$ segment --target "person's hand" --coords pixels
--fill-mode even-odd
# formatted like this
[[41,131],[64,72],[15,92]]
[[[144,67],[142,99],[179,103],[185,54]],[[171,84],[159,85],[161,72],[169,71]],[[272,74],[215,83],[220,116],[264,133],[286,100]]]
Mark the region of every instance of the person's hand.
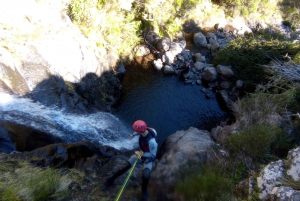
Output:
[[140,158],[141,160],[142,154],[143,156],[143,151],[135,151],[135,153],[139,160]]
[[131,140],[134,136],[132,133],[130,136],[130,138]]

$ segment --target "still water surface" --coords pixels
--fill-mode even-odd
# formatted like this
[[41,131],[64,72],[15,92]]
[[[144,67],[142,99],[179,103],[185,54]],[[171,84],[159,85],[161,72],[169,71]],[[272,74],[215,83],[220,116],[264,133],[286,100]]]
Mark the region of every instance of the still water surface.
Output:
[[157,140],[160,146],[168,136],[179,130],[185,130],[191,127],[196,127],[200,129],[205,129],[209,131],[227,117],[227,113],[221,110],[216,99],[217,98],[207,99],[204,92],[201,91],[202,86],[198,85],[185,85],[178,75],[164,75],[161,71],[157,71],[152,65],[149,65],[149,61],[140,58],[139,64],[134,64],[126,67],[126,75],[122,82],[123,88],[122,96],[117,106],[114,115],[120,119],[129,129],[134,120],[141,119],[147,122],[148,126],[155,128],[158,133]]

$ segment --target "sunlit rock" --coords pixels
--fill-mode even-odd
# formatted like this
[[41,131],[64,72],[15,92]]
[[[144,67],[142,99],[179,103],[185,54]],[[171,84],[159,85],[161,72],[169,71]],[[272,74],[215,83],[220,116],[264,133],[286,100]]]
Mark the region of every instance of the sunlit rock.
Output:
[[297,148],[289,151],[287,159],[290,161],[290,166],[288,170],[287,169],[287,174],[293,178],[293,180],[298,181],[300,180],[300,147]]
[[260,176],[257,179],[257,184],[259,188],[259,198],[262,199],[266,199],[268,195],[272,192],[273,188],[278,184],[277,180],[281,179],[283,177],[284,171],[284,164],[282,160],[279,160],[275,162],[272,162],[268,165],[260,172]]

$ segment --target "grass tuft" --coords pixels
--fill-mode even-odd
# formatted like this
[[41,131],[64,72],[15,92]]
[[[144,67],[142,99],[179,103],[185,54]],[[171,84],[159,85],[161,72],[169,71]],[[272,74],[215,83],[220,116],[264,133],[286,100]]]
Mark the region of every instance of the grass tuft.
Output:
[[69,177],[69,175],[61,175],[59,170],[51,168],[42,169],[44,168],[35,167],[25,162],[21,162],[15,167],[11,167],[8,169],[3,168],[3,165],[7,167],[5,163],[1,163],[0,168],[0,173],[2,176],[0,179],[1,184],[0,188],[0,192],[2,192],[0,196],[0,200],[29,200],[38,201],[56,199],[65,197],[68,193],[69,186],[72,181]]

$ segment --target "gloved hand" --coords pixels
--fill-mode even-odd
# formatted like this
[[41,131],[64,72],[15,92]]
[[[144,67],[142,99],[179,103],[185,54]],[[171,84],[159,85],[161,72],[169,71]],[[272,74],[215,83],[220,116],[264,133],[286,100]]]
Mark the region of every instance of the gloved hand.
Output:
[[139,160],[140,158],[141,160],[143,153],[143,151],[135,151],[135,153]]
[[134,138],[137,134],[131,134],[130,137],[130,139]]

